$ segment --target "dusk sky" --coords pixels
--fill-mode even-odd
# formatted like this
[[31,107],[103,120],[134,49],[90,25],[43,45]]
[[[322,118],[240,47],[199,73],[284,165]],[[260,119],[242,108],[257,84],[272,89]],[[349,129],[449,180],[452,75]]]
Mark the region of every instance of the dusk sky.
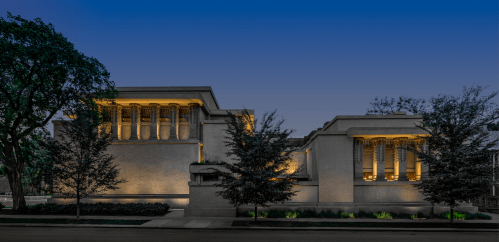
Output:
[[428,98],[440,94],[460,95],[463,86],[479,85],[490,86],[486,94],[499,90],[498,62],[498,0],[466,1],[399,1],[158,1],[57,1],[1,0],[0,15],[6,19],[7,11],[28,19],[39,17],[46,23],[50,22],[85,55],[94,57],[104,64],[118,87],[133,86],[211,86],[222,109],[254,109],[256,118],[261,118],[264,112],[275,110],[286,120],[283,126],[297,130],[292,137],[302,137],[339,115],[364,115],[374,97],[395,97],[404,96]]

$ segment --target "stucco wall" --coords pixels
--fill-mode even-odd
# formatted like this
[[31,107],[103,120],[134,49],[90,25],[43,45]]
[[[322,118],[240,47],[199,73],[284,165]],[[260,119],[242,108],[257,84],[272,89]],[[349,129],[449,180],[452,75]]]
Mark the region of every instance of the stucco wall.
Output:
[[[287,202],[296,202],[313,203],[317,203],[319,199],[319,187],[316,185],[298,185],[292,187],[291,191],[300,191],[295,195],[297,196],[293,196],[291,200]],[[307,182],[301,182],[303,184]]]
[[118,157],[114,161],[120,170],[120,178],[126,178],[128,182],[120,185],[120,189],[107,192],[109,194],[189,194],[188,181],[190,180],[188,168],[189,164],[198,160],[199,148],[199,144],[195,143],[189,144],[179,144],[172,143],[154,144],[127,143],[123,144],[113,144],[108,147],[108,153],[113,154]]
[[203,139],[203,158],[206,160],[221,160],[227,162],[233,163],[232,157],[227,157],[225,154],[229,149],[223,141],[225,140],[226,132],[224,131],[227,127],[225,121],[219,120],[205,120],[202,125]]
[[402,202],[425,202],[424,197],[414,186],[409,184],[405,185],[390,185],[385,183],[392,183],[390,182],[382,182],[387,185],[355,185],[354,192],[354,198],[356,203],[379,203]]
[[295,152],[291,153],[291,159],[288,161],[289,163],[288,173],[291,173],[295,171],[299,168],[302,167],[302,171],[296,174],[299,176],[307,177],[307,162],[306,157],[307,159],[307,154],[304,152]]
[[319,202],[324,202],[328,203],[333,202],[353,202],[354,198],[353,189],[354,182],[353,165],[353,138],[342,135],[320,135],[312,142],[313,146],[313,150],[316,155],[319,185]]

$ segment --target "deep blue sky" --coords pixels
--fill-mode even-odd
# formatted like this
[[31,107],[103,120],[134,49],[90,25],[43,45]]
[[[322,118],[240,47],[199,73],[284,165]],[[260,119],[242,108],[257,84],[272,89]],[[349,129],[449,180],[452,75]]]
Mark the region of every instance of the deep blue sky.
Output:
[[211,86],[222,109],[254,108],[259,119],[265,111],[277,110],[286,120],[284,127],[296,129],[294,137],[302,137],[338,115],[363,115],[375,96],[390,97],[407,96],[428,98],[440,94],[460,95],[462,86],[490,85],[489,92],[499,90],[498,71],[498,2],[494,0],[468,1],[421,1],[246,1],[55,1],[3,0],[0,4],[0,16],[6,18],[6,10],[29,19],[39,17],[45,22],[50,22],[85,55],[95,57],[107,67],[116,86]]

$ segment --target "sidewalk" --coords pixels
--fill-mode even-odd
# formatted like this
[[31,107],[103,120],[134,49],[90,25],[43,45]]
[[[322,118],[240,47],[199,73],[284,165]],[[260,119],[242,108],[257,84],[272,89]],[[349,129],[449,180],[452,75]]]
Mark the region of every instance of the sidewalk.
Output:
[[[440,231],[493,232],[499,232],[499,229],[465,229],[443,228],[391,228],[369,227],[231,227],[232,222],[236,220],[243,221],[253,221],[253,218],[231,217],[184,217],[184,213],[183,209],[173,209],[173,211],[163,216],[80,216],[81,219],[110,219],[133,220],[152,220],[141,225],[119,225],[71,224],[22,224],[18,223],[4,224],[0,224],[0,227],[4,226],[29,227],[74,227],[97,228],[164,228],[187,229],[215,229],[248,230],[334,230],[377,231],[381,230],[386,231],[422,231],[435,232]],[[316,218],[297,218],[292,220],[284,218],[271,218],[265,219],[259,218],[258,221],[284,221],[307,222],[371,222],[394,223],[400,222],[411,223],[449,223],[449,220],[440,219],[422,220],[400,219],[381,220],[375,219],[356,219],[352,220],[342,219]],[[68,215],[0,215],[0,218],[26,218],[49,219],[74,219],[76,216]],[[484,213],[492,217],[492,220],[456,220],[455,223],[499,223],[499,214]]]

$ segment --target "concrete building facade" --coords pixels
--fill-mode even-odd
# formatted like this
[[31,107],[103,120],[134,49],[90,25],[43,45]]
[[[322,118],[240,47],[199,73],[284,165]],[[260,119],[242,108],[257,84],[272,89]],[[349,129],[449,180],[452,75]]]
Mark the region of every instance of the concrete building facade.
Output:
[[[219,189],[213,185],[217,182],[204,165],[190,165],[204,160],[233,162],[231,157],[225,157],[228,148],[224,145],[227,111],[240,115],[242,110],[228,110],[220,108],[211,87],[118,87],[119,97],[112,103],[100,102],[101,108],[106,109],[110,116],[105,125],[115,140],[107,151],[117,157],[114,161],[121,171],[119,176],[129,181],[118,188],[99,198],[87,198],[82,202],[167,202],[174,208],[185,208],[185,216],[235,216],[236,212],[253,209],[252,206],[233,207],[213,193]],[[421,137],[426,134],[414,126],[421,121],[421,117],[400,112],[387,115],[338,116],[302,139],[292,139],[292,143],[299,148],[292,156],[290,170],[303,166],[298,178],[299,184],[293,187],[298,193],[291,201],[274,205],[269,209],[306,209],[318,211],[373,212],[383,211],[414,214],[418,212],[428,213],[446,211],[447,208],[428,204],[422,195],[414,186],[427,176],[427,168],[410,152],[396,148],[406,144],[422,150],[429,149]],[[477,208],[463,203],[458,210],[477,213]],[[75,200],[54,196],[50,202],[71,203]],[[58,136],[62,127],[61,122],[56,120],[54,124],[54,136]]]

